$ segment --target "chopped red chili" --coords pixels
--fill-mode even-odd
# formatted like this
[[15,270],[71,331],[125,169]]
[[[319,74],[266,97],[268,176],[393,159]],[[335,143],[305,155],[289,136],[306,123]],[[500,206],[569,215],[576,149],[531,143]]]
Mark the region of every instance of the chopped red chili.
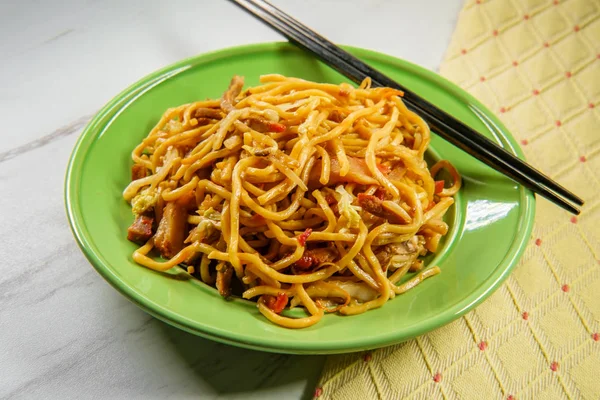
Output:
[[335,197],[331,194],[327,194],[325,198],[325,199],[329,206],[333,204],[337,202],[336,201]]
[[437,194],[441,193],[444,189],[444,181],[442,180],[438,181],[435,181],[435,194]]
[[266,300],[266,304],[268,308],[269,308],[274,312],[278,314],[281,313],[288,303],[288,298],[287,294],[283,293],[278,293],[276,297],[274,296],[268,296]]
[[271,123],[268,123],[268,127],[271,131],[276,132],[284,132],[286,129],[286,125],[278,123],[273,122],[269,122]]
[[312,233],[312,229],[311,228],[307,228],[303,233],[298,236],[298,241],[300,245],[304,247],[308,238],[311,234]]

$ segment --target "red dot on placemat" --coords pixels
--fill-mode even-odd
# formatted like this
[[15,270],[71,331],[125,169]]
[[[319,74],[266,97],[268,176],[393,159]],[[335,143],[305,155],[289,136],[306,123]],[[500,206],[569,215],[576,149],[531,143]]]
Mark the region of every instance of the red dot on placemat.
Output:
[[467,50],[466,49],[462,49],[461,52],[461,54],[465,55],[467,52]]
[[568,71],[565,73],[565,75],[568,79],[569,78],[572,76],[572,73]]
[[499,111],[501,112],[499,113],[505,113],[506,112],[506,108],[505,107],[501,107]]
[[478,346],[481,351],[482,351],[486,350],[487,346],[487,343],[485,341],[481,341],[483,342],[480,342]]
[[598,333],[594,333],[592,336],[592,338],[593,340],[598,342],[599,340],[600,342],[600,334]]
[[372,358],[372,357],[371,353],[366,353],[368,354],[365,354],[363,358],[365,362],[369,362]]
[[522,317],[524,320],[528,320],[529,316],[528,312],[524,312],[522,313]]
[[555,123],[557,127],[560,127],[562,125],[561,121],[557,120]]
[[525,15],[524,16],[524,20],[529,20],[530,16],[527,14]]
[[521,144],[524,145],[528,145],[528,143],[529,143],[527,139],[523,139],[522,141],[521,139]]
[[579,162],[586,162],[587,160],[585,156],[580,156],[579,160],[581,161]]
[[535,241],[535,243],[537,246],[541,246],[542,242],[543,241],[539,238],[538,237]]
[[559,0],[554,0],[553,3],[554,5],[558,5],[559,4]]
[[434,381],[436,382],[440,382],[442,378],[441,374],[440,373],[436,373],[433,378]]
[[556,371],[557,371],[559,366],[558,362],[554,361],[551,364],[550,369],[555,372]]
[[482,76],[481,78],[480,76],[480,81],[483,82],[487,79],[486,78]]
[[492,32],[493,36],[498,36],[498,32],[499,31],[495,30]]
[[548,48],[550,45],[548,42],[545,42],[544,45],[544,47]]
[[476,0],[476,4],[481,4],[481,0]]
[[577,24],[574,28],[574,31],[577,32],[581,29],[580,28]]
[[594,104],[593,103],[589,103],[588,106],[590,109],[594,108]]
[[507,398],[507,400],[515,400],[515,397],[513,395],[509,395]]
[[517,61],[513,61],[512,65],[514,66],[518,66],[518,62]]
[[569,285],[565,284],[563,286],[562,284],[561,290],[564,292],[569,292],[570,288]]
[[570,222],[574,224],[576,224],[578,222],[577,217],[573,216],[572,218],[571,216]]
[[323,389],[320,387],[318,387],[315,389],[314,396],[316,398],[320,397],[323,393]]
[[540,93],[539,90],[535,89],[532,91],[532,92],[534,96],[539,94]]

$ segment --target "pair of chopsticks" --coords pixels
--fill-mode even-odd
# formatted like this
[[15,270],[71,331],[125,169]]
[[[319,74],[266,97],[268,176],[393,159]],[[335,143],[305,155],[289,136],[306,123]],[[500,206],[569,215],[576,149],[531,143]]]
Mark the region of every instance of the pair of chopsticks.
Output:
[[359,85],[365,77],[371,77],[372,85],[395,88],[404,91],[403,99],[409,108],[426,119],[432,130],[444,139],[482,162],[536,193],[574,214],[579,214],[580,210],[570,203],[580,206],[584,204],[583,200],[531,166],[502,148],[484,136],[360,60],[269,3],[262,0],[230,0],[283,35],[293,43],[312,53],[328,65]]

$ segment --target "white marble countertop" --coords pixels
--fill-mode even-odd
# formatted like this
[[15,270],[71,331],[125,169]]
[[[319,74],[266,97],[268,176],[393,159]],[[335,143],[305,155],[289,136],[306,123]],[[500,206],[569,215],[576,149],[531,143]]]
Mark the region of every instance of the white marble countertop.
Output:
[[[9,2],[0,0],[0,112],[3,128],[0,150],[0,259],[0,399],[176,398],[261,399],[311,398],[325,358],[317,356],[286,356],[239,349],[192,336],[152,318],[111,288],[93,269],[77,247],[68,226],[63,205],[63,183],[67,159],[80,132],[93,113],[124,88],[149,73],[185,57],[225,47],[249,43],[278,40],[282,38],[225,0],[173,0],[168,2],[133,0],[25,0]],[[449,41],[462,0],[312,0],[306,1],[278,0],[274,3],[335,42],[374,49],[415,62],[433,70],[437,69]]]

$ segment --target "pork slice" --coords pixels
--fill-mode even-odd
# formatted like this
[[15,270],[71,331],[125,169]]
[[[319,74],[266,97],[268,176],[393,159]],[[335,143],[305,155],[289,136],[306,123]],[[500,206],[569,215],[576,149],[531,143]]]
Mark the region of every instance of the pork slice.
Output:
[[152,230],[154,218],[143,215],[138,215],[132,224],[128,229],[127,236],[128,240],[135,242],[139,244],[143,244],[151,238],[153,233]]
[[390,223],[395,224],[404,224],[405,222],[403,217],[395,213],[393,209],[386,207],[386,205],[381,199],[376,196],[372,195],[368,195],[364,193],[359,193],[357,197],[359,205],[366,211],[378,217],[385,219]]
[[147,168],[143,165],[139,164],[134,164],[131,169],[131,181],[135,181],[136,180],[141,179],[147,176],[147,172],[148,172]]
[[177,201],[172,202],[167,202],[154,239],[155,246],[163,257],[171,258],[177,254],[183,247],[185,239],[187,235],[187,220],[188,214],[185,205]]
[[[372,177],[364,159],[353,157],[348,157],[350,168],[348,173],[344,176],[340,176],[340,164],[337,158],[331,158],[330,173],[329,181],[327,186],[332,186],[341,183],[347,183],[351,182],[363,185],[379,185],[378,181],[373,177]],[[308,185],[311,190],[317,189],[325,186],[319,182],[321,171],[321,159],[315,163],[310,175]]]

